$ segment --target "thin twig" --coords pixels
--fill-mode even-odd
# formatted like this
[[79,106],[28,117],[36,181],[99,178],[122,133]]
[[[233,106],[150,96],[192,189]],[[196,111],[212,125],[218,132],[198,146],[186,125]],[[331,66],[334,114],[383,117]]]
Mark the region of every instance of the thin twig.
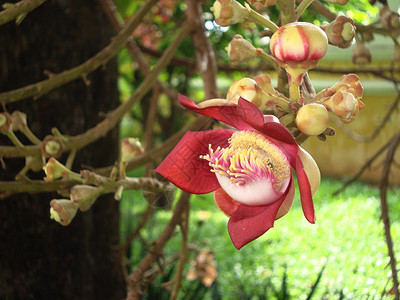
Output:
[[339,193],[343,191],[352,183],[359,179],[360,177],[366,169],[368,169],[377,158],[389,147],[391,141],[389,141],[379,149],[378,150],[371,158],[367,160],[357,173],[351,178],[344,183],[341,188],[340,188],[333,193],[334,196],[338,195]]
[[[33,10],[48,0],[24,0],[14,4],[9,4],[9,7],[5,8],[4,10],[0,12],[0,25],[2,25],[11,21],[19,18],[19,16],[25,15]],[[4,3],[3,6],[4,8]]]
[[158,0],[148,0],[135,14],[117,36],[112,39],[110,44],[99,52],[94,56],[80,65],[69,70],[63,71],[62,73],[54,74],[48,79],[14,90],[2,93],[0,93],[0,102],[6,104],[37,95],[42,95],[66,83],[78,78],[91,72],[98,68],[99,66],[103,65],[116,55],[117,52],[124,46],[134,30],[142,20],[145,15]]
[[374,131],[369,135],[363,135],[356,132],[351,129],[343,124],[341,121],[336,118],[331,118],[331,121],[348,136],[354,140],[360,142],[367,142],[371,141],[376,138],[383,129],[386,124],[390,119],[391,115],[396,111],[396,109],[400,102],[400,94],[399,92],[396,98],[387,110],[386,114],[385,115],[381,120]]
[[176,225],[180,223],[182,219],[182,213],[186,206],[191,195],[183,191],[179,200],[174,209],[173,215],[166,226],[161,234],[153,244],[152,251],[149,251],[142,261],[128,277],[127,280],[128,291],[126,300],[139,300],[142,292],[141,286],[144,273],[149,269],[156,259],[162,255],[162,250],[166,243],[172,236],[175,229]]
[[[64,152],[85,147],[105,135],[120,122],[126,112],[128,112],[136,103],[140,101],[145,94],[153,87],[154,82],[161,71],[167,66],[176,50],[185,38],[189,32],[188,28],[185,25],[180,32],[178,32],[176,37],[172,43],[168,47],[156,65],[131,96],[129,99],[107,115],[106,119],[99,123],[94,127],[89,129],[84,133],[73,137],[69,137],[67,142],[64,145]],[[0,146],[0,157],[15,157],[36,156],[41,154],[40,146],[26,146],[22,148],[7,146]]]
[[389,254],[391,270],[393,283],[393,289],[394,295],[396,300],[399,300],[400,295],[399,292],[399,283],[397,273],[396,260],[394,251],[393,247],[393,243],[390,231],[389,208],[387,202],[387,191],[389,183],[389,176],[391,167],[394,157],[396,150],[400,143],[400,131],[391,139],[386,156],[385,162],[383,168],[382,177],[380,185],[381,214],[385,232],[385,236]]
[[187,244],[188,239],[189,221],[189,208],[190,204],[188,200],[182,214],[182,219],[180,224],[182,239],[181,247],[180,252],[179,259],[176,272],[174,279],[174,286],[170,296],[169,300],[174,300],[177,298],[180,289],[182,285],[183,272],[183,268],[185,263],[188,249]]
[[126,252],[132,242],[137,236],[140,232],[141,230],[146,224],[153,211],[154,207],[152,205],[148,204],[145,212],[143,215],[141,220],[139,224],[135,229],[127,238],[121,246],[120,249],[121,256],[125,255]]

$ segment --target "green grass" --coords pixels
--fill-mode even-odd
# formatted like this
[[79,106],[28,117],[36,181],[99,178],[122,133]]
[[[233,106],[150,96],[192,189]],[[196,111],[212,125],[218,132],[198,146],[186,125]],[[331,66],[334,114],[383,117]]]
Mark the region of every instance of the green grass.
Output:
[[[290,212],[275,223],[274,228],[239,251],[234,248],[230,240],[226,226],[228,219],[214,205],[211,194],[207,195],[192,196],[191,201],[190,243],[194,244],[198,249],[213,249],[218,266],[218,291],[222,299],[265,299],[255,295],[264,295],[268,292],[269,299],[278,299],[272,291],[281,289],[283,276],[286,271],[286,289],[292,299],[306,299],[322,268],[326,264],[323,274],[312,299],[380,299],[382,291],[390,289],[390,270],[380,213],[379,192],[377,188],[359,183],[354,184],[337,196],[332,196],[333,192],[341,186],[341,181],[324,179],[314,199],[317,218],[316,225],[309,224],[303,216],[297,191],[295,202]],[[137,215],[146,208],[140,192],[128,192],[122,201],[121,210],[122,217],[121,232],[124,237],[138,221]],[[389,194],[391,212],[392,232],[396,255],[400,250],[399,244],[400,232],[400,191],[396,190]],[[171,213],[170,209],[160,209],[152,218],[149,225],[143,232],[143,236],[150,241],[156,238],[168,220]],[[166,257],[171,256],[179,251],[180,238],[179,234],[170,241],[165,249]],[[137,263],[146,251],[137,240],[133,245],[131,254],[133,263]],[[210,290],[203,299],[213,299]],[[207,212],[206,219],[203,211]]]

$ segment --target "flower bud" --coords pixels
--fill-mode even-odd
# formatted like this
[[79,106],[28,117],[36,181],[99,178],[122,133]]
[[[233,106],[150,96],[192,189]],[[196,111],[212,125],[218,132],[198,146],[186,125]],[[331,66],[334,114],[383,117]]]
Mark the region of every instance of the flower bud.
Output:
[[47,136],[42,142],[40,146],[42,153],[43,157],[59,157],[63,152],[64,146],[62,142],[59,138],[52,136]]
[[357,42],[352,54],[352,62],[355,64],[360,65],[364,65],[370,63],[372,58],[371,59],[371,54],[369,49],[365,45],[365,44],[361,42]]
[[50,209],[50,218],[53,219],[60,224],[64,226],[65,226],[69,225],[72,220],[75,216],[77,212],[78,208],[73,202],[67,199],[53,199],[50,203],[51,208]]
[[25,113],[18,111],[14,111],[12,114],[12,129],[13,131],[17,131],[22,129],[27,126],[27,116]]
[[334,21],[326,25],[321,26],[327,35],[329,43],[333,45],[337,46],[341,48],[346,48],[350,47],[352,41],[355,36],[355,25],[352,19],[342,15],[337,17]]
[[233,65],[238,65],[238,64],[246,62],[250,60],[256,56],[256,49],[250,42],[246,40],[239,34],[238,34],[233,37],[227,48],[227,51],[231,61]]
[[252,103],[258,107],[261,105],[261,89],[259,85],[258,85],[256,81],[250,78],[242,78],[235,81],[230,87],[228,91],[226,99],[235,103],[238,103],[239,98],[241,97]]
[[353,93],[351,93],[347,87],[344,85],[342,85],[335,94],[322,103],[327,107],[333,112],[345,123],[349,123],[353,121],[357,115],[360,109],[364,108],[364,104],[360,101],[357,100]]
[[380,11],[380,19],[382,26],[386,29],[391,32],[400,29],[400,23],[399,14],[393,11],[387,6],[383,6]]
[[11,129],[12,119],[10,115],[8,113],[4,112],[2,113],[0,113],[0,132],[4,134],[7,134]]
[[136,156],[142,153],[143,153],[143,148],[138,138],[124,138],[121,144],[121,161],[124,162],[128,162],[134,158]]
[[26,164],[32,171],[37,172],[41,171],[43,167],[43,161],[41,157],[39,156],[28,156],[25,158]]
[[78,206],[81,211],[86,211],[95,203],[97,199],[100,194],[100,188],[98,187],[87,185],[76,185],[71,188],[70,193],[70,198],[73,203],[77,206]]
[[55,180],[56,179],[63,177],[69,177],[71,178],[75,176],[73,175],[79,175],[74,173],[54,158],[52,157],[43,168],[45,172],[47,177],[43,179],[47,182],[51,182]]
[[234,0],[216,0],[211,10],[213,11],[216,23],[221,26],[228,26],[239,22],[245,18],[248,17],[249,13],[247,9],[238,2]]
[[321,92],[325,95],[318,101],[320,102],[331,111],[337,115],[344,123],[348,123],[354,120],[360,110],[364,108],[364,104],[361,100],[363,93],[363,88],[359,80],[359,77],[355,74],[347,74],[342,76],[338,82],[331,88],[328,88]]
[[267,7],[272,6],[276,4],[276,0],[247,0],[248,3],[252,5],[258,10],[262,10],[266,8]]
[[311,103],[303,106],[298,110],[295,122],[299,130],[307,135],[312,136],[318,135],[324,132],[328,125],[330,120],[329,115],[327,109],[323,105],[316,103]]
[[270,46],[271,53],[277,60],[280,65],[288,71],[289,81],[293,81],[300,86],[303,77],[309,68],[315,67],[317,63],[325,54],[328,48],[328,40],[325,32],[314,24],[302,22],[296,22],[287,24],[278,29],[271,37]]

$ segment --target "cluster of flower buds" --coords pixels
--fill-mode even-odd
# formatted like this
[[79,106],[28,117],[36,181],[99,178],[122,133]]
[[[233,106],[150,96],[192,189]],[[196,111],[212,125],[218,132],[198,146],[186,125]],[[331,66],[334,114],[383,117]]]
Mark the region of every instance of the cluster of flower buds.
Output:
[[257,10],[262,10],[266,8],[267,7],[272,6],[276,4],[276,0],[247,0],[247,2],[254,6]]
[[370,51],[366,45],[362,42],[358,41],[357,42],[352,54],[352,62],[355,64],[360,65],[370,64],[372,59]]
[[341,121],[345,123],[349,123],[353,121],[356,117],[359,111],[364,108],[365,104],[361,100],[363,93],[363,88],[359,80],[359,77],[355,74],[347,74],[342,76],[338,82],[331,88],[324,89],[324,93],[325,97],[320,100],[321,103],[340,118]]
[[227,26],[238,23],[245,18],[249,16],[249,10],[243,6],[238,2],[234,0],[216,0],[211,9],[213,11],[216,23],[221,26]]
[[269,107],[276,105],[281,106],[287,106],[290,101],[277,91],[276,91],[271,82],[271,77],[267,74],[262,74],[252,78],[242,78],[234,82],[230,87],[227,94],[226,99],[234,103],[238,103],[240,97],[252,103],[256,106],[262,111],[263,111]]
[[256,57],[257,51],[257,49],[248,41],[243,38],[240,34],[236,34],[228,45],[227,49],[226,49],[230,58],[232,65],[237,65],[248,61]]
[[64,226],[69,225],[74,217],[76,216],[78,209],[82,211],[86,211],[94,204],[98,197],[101,193],[102,188],[88,185],[76,185],[71,188],[70,193],[70,199],[53,199],[50,203],[50,218],[53,219],[60,224]]
[[321,27],[327,35],[329,43],[333,45],[337,46],[341,48],[349,48],[355,35],[355,24],[352,19],[342,15],[336,18],[335,20],[328,24],[323,24]]

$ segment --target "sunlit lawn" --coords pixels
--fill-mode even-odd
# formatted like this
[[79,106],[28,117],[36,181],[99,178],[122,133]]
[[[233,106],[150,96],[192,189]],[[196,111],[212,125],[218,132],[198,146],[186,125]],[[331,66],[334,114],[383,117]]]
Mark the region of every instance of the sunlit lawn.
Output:
[[[226,226],[227,218],[214,205],[211,195],[192,196],[191,203],[190,243],[199,249],[210,249],[214,251],[218,267],[217,287],[213,290],[223,299],[267,299],[277,299],[276,294],[285,290],[294,299],[306,299],[325,263],[325,267],[312,299],[368,299],[380,299],[382,292],[391,288],[387,251],[380,214],[379,190],[359,183],[353,185],[337,196],[333,197],[332,193],[341,186],[341,182],[325,178],[314,200],[317,217],[316,225],[309,224],[303,216],[298,194],[294,205],[289,214],[276,222],[274,227],[268,233],[244,247],[239,251],[234,248],[229,238]],[[137,224],[139,217],[145,206],[140,192],[126,193],[121,206],[122,211],[122,236],[126,235],[127,228]],[[392,229],[396,255],[400,250],[400,222],[400,194],[398,189],[390,194]],[[166,209],[160,209],[152,219],[149,225],[142,233],[145,238],[151,240],[155,239],[169,218],[171,211]],[[165,251],[167,257],[179,252],[180,238],[179,234],[170,241]],[[135,264],[144,253],[143,246],[135,242],[132,249],[132,259]],[[212,300],[212,294],[210,288],[203,298]],[[287,288],[281,288],[285,272],[287,278],[285,282]],[[189,286],[189,282],[185,282],[185,286]],[[191,253],[190,258],[196,256]]]

